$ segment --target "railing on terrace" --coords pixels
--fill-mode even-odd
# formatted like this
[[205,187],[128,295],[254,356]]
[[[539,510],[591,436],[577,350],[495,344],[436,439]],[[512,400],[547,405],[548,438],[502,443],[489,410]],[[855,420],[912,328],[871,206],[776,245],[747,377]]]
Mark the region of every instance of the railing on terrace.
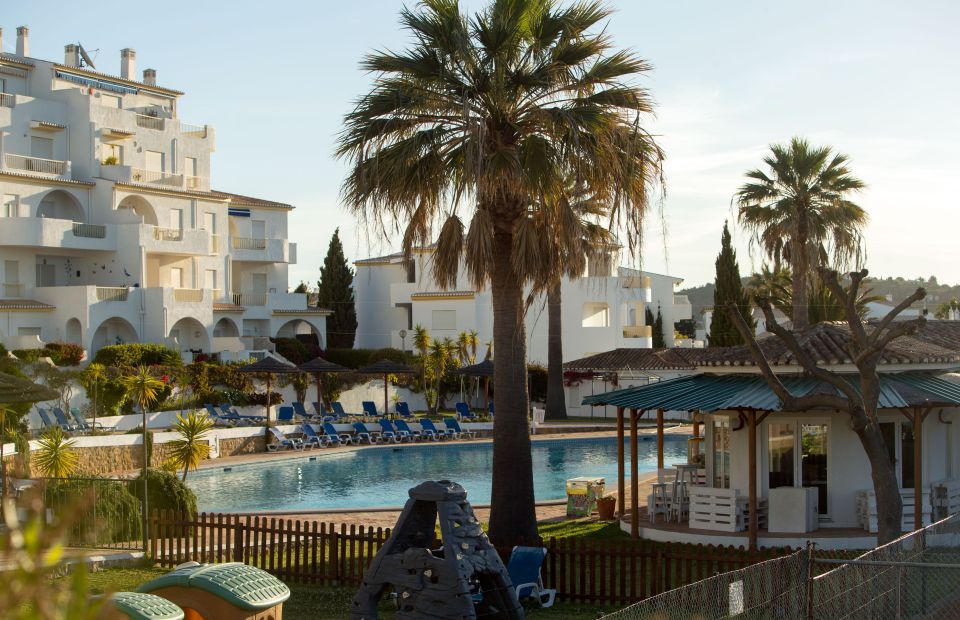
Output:
[[[259,567],[288,582],[352,586],[359,585],[369,564],[391,534],[390,529],[247,515],[202,513],[194,516],[168,511],[154,512],[151,521],[151,557],[163,567],[173,567],[186,561],[211,562],[236,561]],[[611,542],[588,539],[566,538],[541,541],[548,551],[543,569],[545,587],[557,589],[557,600],[604,605],[627,604],[726,571],[743,568],[752,564],[787,554],[790,550],[766,549],[747,551],[742,548],[648,542]],[[511,549],[498,549],[502,557],[507,558]]]
[[149,170],[131,167],[131,180],[138,183],[164,185],[175,187],[180,187],[183,183],[183,176],[178,174],[167,172]]
[[206,125],[197,125],[180,122],[180,129],[181,133],[189,135],[194,135],[198,137],[206,137],[207,131]]
[[168,228],[154,227],[154,239],[160,241],[166,241],[179,242],[183,240],[183,229],[175,228]]
[[652,337],[652,326],[623,326],[623,338],[648,338]]
[[101,225],[73,222],[72,227],[72,234],[77,237],[92,238],[102,239],[106,237],[106,226]]
[[12,169],[61,176],[65,174],[67,170],[67,162],[62,160],[56,160],[25,156],[9,153],[5,153],[5,166]]
[[207,177],[197,176],[185,176],[185,185],[187,189],[196,190],[204,190],[209,185],[209,181]]
[[14,108],[16,101],[15,95],[7,93],[0,93],[0,107]]
[[238,237],[231,237],[231,248],[241,250],[266,250],[267,239],[261,239]]
[[241,293],[231,293],[231,303],[240,306],[265,306],[267,302],[267,293],[254,293],[245,292]]
[[24,290],[24,285],[21,283],[3,283],[2,288],[4,297],[22,297]]
[[165,119],[158,117],[136,113],[136,122],[137,126],[155,130],[163,130],[165,126]]
[[122,287],[96,287],[96,296],[98,301],[127,301],[129,292],[128,288]]
[[203,289],[175,288],[173,292],[175,301],[180,302],[199,302],[203,301]]

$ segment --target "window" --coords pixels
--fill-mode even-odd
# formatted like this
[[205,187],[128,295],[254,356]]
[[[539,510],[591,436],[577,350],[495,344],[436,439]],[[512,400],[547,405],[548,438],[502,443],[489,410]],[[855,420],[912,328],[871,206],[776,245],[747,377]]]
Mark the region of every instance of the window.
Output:
[[123,146],[115,144],[103,143],[101,148],[102,152],[102,163],[109,165],[123,165]]
[[794,486],[795,435],[793,423],[770,423],[768,431],[768,464],[769,468],[768,479],[769,488],[786,487]]
[[203,217],[203,228],[212,234],[216,234],[216,217],[215,213],[208,212],[204,212]]
[[183,228],[183,210],[174,208],[170,210],[170,226],[172,229],[179,230]]
[[212,269],[205,270],[205,275],[204,288],[211,290],[217,289],[217,271]]
[[610,318],[609,305],[604,302],[587,302],[583,304],[582,317],[582,327],[610,327]]
[[255,273],[251,274],[252,282],[252,293],[259,294],[263,294],[267,292],[267,275],[264,273]]
[[146,170],[160,172],[164,171],[164,154],[161,152],[147,150],[145,155],[145,166]]
[[173,288],[182,288],[183,280],[183,268],[170,268],[170,286]]
[[53,159],[53,139],[33,136],[31,139],[31,154],[33,157],[47,159]]
[[6,85],[5,87],[6,82],[4,78],[0,78],[0,92],[6,93]]
[[197,158],[193,157],[185,157],[185,175],[189,177],[193,177],[198,176],[197,171],[198,170],[197,163]]
[[265,224],[265,220],[251,220],[251,238],[256,239],[266,239]]
[[5,217],[19,217],[19,196],[12,194],[4,194],[3,197],[2,211],[0,211],[0,216]]
[[899,429],[899,459],[897,442],[898,436],[898,425],[894,422],[881,422],[879,426],[890,458],[900,479],[900,488],[914,488],[914,440],[912,423],[905,420],[900,422]]
[[406,283],[416,283],[416,265],[415,261],[411,260],[406,262],[405,266],[406,270]]
[[714,459],[713,460],[713,488],[730,488],[730,472],[731,454],[730,445],[731,431],[729,418],[712,416],[713,422],[712,434]]
[[456,310],[432,310],[432,329],[439,330],[456,330]]

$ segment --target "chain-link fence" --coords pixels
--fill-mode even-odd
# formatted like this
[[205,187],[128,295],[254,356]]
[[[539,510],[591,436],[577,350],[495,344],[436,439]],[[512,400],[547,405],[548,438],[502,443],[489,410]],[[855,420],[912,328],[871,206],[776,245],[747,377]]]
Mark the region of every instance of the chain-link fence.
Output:
[[818,556],[813,548],[712,577],[647,599],[603,618],[611,620],[713,620],[722,618],[812,620],[842,619],[853,620],[960,619],[960,513],[851,559],[836,559]]
[[815,558],[814,562],[820,567],[838,566],[812,579],[810,618],[825,619],[878,620],[916,618],[960,618],[960,513],[947,518],[848,561]]
[[68,528],[67,546],[135,550],[143,550],[141,500],[129,491],[130,480],[121,479],[90,478],[44,478],[39,479],[48,517],[63,522]]

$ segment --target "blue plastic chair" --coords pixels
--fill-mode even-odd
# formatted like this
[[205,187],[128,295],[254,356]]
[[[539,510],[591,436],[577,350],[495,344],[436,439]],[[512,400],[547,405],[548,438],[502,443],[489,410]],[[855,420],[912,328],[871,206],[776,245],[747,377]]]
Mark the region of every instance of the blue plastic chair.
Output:
[[397,429],[398,434],[401,438],[408,437],[415,441],[421,440],[424,436],[422,432],[411,429],[406,421],[402,419],[398,419],[394,423]]
[[541,572],[547,551],[547,548],[535,547],[515,546],[512,551],[507,568],[512,583],[518,600],[532,598],[545,608],[553,606],[556,595],[556,590],[544,589]]
[[330,438],[331,443],[338,445],[342,445],[344,444],[351,445],[355,444],[354,439],[349,433],[339,433],[335,428],[331,422],[324,422],[322,425],[326,436]]
[[311,420],[315,417],[308,413],[303,402],[295,401],[291,402],[291,406],[295,415],[304,419]]
[[348,417],[348,414],[344,410],[342,405],[339,401],[335,401],[330,405],[338,419],[341,418]]
[[404,418],[413,418],[413,415],[410,411],[408,403],[404,401],[398,401],[395,406],[396,413],[400,416]]
[[51,420],[49,416],[47,411],[43,408],[37,406],[37,411],[42,423],[42,430],[56,426]]
[[56,420],[57,424],[67,431],[74,431],[79,430],[77,426],[69,420],[63,410],[58,407],[54,407],[52,410]]
[[268,451],[278,451],[278,445],[293,450],[303,450],[305,446],[301,439],[289,438],[281,431],[275,427],[268,427],[270,432],[279,443],[271,443],[267,444]]
[[468,431],[463,429],[455,418],[452,417],[444,419],[444,423],[448,432],[453,434],[453,437],[457,439],[467,438],[471,439],[476,437],[476,433],[473,431]]
[[[383,439],[390,443],[398,443],[402,439],[395,430],[389,419],[382,418],[378,421],[381,428],[380,434]],[[407,439],[409,439],[408,435]]]
[[318,447],[326,447],[336,443],[339,445],[339,436],[335,441],[327,435],[320,435],[313,429],[312,425],[308,423],[303,423],[301,427],[302,432],[306,438],[305,445],[315,445]]
[[69,409],[69,413],[76,422],[77,426],[81,431],[90,432],[94,430],[94,428],[103,429],[103,425],[99,422],[97,422],[93,425],[87,422],[87,421],[77,407],[73,407]]
[[378,413],[376,405],[373,401],[363,401],[362,403],[363,415],[371,417],[381,417],[383,414]]
[[455,406],[456,412],[459,418],[463,420],[472,419],[478,418],[478,416],[471,411],[467,403],[463,402],[458,402]]
[[369,444],[372,445],[379,442],[379,438],[368,430],[365,424],[361,422],[356,422],[352,424],[355,431],[354,436],[354,440],[358,443],[365,441]]
[[423,418],[418,420],[423,430],[423,434],[427,437],[435,441],[437,441],[448,437],[452,437],[452,434],[448,433],[446,429],[438,429],[429,418]]
[[294,408],[291,406],[282,406],[278,408],[277,421],[279,423],[292,423],[294,416]]

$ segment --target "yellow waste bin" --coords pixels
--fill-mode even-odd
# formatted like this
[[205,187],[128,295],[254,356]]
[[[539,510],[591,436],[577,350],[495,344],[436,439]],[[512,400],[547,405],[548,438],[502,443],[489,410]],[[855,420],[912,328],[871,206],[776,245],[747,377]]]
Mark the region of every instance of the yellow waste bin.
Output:
[[589,516],[596,508],[596,500],[604,495],[605,481],[604,477],[577,477],[566,481],[567,509],[566,513],[568,517],[582,517]]

